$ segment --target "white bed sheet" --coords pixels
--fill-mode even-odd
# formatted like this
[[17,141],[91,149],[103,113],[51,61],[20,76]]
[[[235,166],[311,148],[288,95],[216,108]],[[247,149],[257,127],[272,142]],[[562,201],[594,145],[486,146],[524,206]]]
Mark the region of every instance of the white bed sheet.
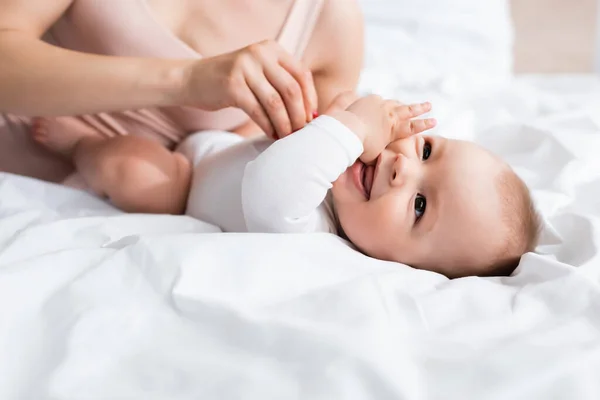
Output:
[[599,212],[600,177],[597,79],[568,78],[516,82],[503,92],[461,104],[447,121],[465,136],[471,136],[505,155],[532,186],[540,206],[555,232],[546,236],[543,249],[557,256],[527,255],[513,278],[448,280],[438,275],[364,257],[333,236],[220,234],[211,226],[186,217],[124,215],[85,193],[10,175],[0,175],[0,399],[174,398],[263,399],[299,398],[406,399],[600,399],[600,313]]
[[[438,275],[364,257],[331,235],[279,235],[221,234],[215,227],[186,217],[125,215],[85,193],[12,175],[0,174],[0,399],[399,399],[418,400],[477,399],[600,399],[600,179],[600,107],[600,82],[592,76],[532,77],[512,81],[497,71],[470,81],[465,70],[438,72],[417,83],[390,58],[388,67],[373,30],[369,31],[371,53],[361,85],[363,91],[377,91],[406,100],[432,98],[442,134],[475,140],[505,156],[530,185],[548,223],[539,252],[553,255],[526,255],[514,276],[507,278],[469,278],[450,281]],[[414,72],[419,65],[439,71],[428,58],[415,56],[409,63]]]

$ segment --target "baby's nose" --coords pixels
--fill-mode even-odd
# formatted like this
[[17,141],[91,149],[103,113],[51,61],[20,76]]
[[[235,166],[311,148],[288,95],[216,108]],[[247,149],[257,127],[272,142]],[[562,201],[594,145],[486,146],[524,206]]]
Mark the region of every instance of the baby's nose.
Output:
[[414,169],[413,165],[413,161],[403,155],[404,154],[399,153],[394,161],[391,179],[391,185],[396,187],[406,185],[413,175]]

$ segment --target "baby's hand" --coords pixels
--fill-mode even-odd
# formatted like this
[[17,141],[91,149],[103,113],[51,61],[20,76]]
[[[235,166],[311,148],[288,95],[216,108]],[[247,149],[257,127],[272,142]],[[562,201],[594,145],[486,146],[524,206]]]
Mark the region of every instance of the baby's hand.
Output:
[[389,143],[424,131],[433,128],[436,123],[435,119],[423,119],[419,120],[413,119],[431,110],[431,103],[425,103],[405,105],[393,100],[385,100],[376,95],[370,95],[359,99],[347,107],[345,111],[333,110],[330,114],[351,129],[363,143],[364,150],[361,159],[364,163],[369,163],[376,159]]
[[336,112],[345,110],[360,98],[355,92],[351,91],[347,91],[341,93],[336,96],[327,108],[324,114],[331,115]]

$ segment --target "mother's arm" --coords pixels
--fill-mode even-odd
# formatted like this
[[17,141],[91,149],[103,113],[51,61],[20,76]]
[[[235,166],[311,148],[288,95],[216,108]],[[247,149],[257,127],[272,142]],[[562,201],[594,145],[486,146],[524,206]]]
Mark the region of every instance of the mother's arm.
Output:
[[364,58],[364,23],[362,13],[356,0],[327,0],[318,21],[311,39],[306,50],[306,55],[311,58],[307,61],[312,67],[315,84],[318,96],[320,113],[327,109],[335,97],[343,92],[356,90],[357,85]]
[[40,38],[47,29],[55,23],[71,4],[73,0],[0,0],[0,111],[24,115],[58,115],[81,114],[174,104],[181,82],[181,61],[134,58],[122,58],[85,54],[67,50],[45,43]]
[[254,44],[228,54],[197,60],[171,60],[117,57],[86,54],[59,48],[43,42],[40,38],[61,16],[75,0],[0,0],[0,111],[28,116],[85,114],[162,106],[192,106],[212,110],[233,106],[241,108],[269,135],[283,136],[301,127],[310,119],[317,98],[309,73],[276,43],[269,41]]

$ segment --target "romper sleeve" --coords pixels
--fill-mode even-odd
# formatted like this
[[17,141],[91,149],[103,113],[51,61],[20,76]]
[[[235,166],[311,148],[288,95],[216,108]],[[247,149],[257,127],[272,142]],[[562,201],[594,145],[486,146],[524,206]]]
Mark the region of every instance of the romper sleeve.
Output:
[[242,183],[242,204],[246,225],[249,232],[312,232],[321,224],[323,216],[317,209],[323,201],[333,182],[360,157],[363,151],[362,142],[352,131],[339,121],[329,116],[322,115],[300,130],[274,143],[254,160],[246,165]]

